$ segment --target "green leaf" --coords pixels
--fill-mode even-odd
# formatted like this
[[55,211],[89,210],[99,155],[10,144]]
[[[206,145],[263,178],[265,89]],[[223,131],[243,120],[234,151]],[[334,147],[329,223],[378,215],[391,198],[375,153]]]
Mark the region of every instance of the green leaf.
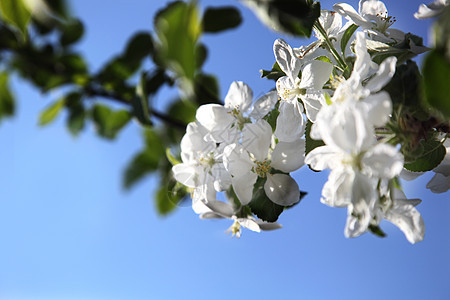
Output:
[[272,29],[296,36],[306,37],[310,37],[314,23],[320,17],[320,4],[321,3],[303,0],[270,0],[266,1],[254,0],[247,0],[243,2],[253,9],[262,22],[263,22]]
[[170,4],[165,8],[157,13],[155,17],[155,29],[160,41],[158,52],[159,58],[167,68],[171,69],[180,78],[189,82],[193,81],[196,69],[198,65],[197,61],[196,46],[198,40],[201,34],[201,24],[198,15],[198,9],[195,2],[186,3],[181,1],[177,1]]
[[91,112],[93,121],[96,126],[97,133],[102,137],[109,139],[114,139],[119,131],[130,121],[131,117],[130,113],[124,110],[112,111],[109,107],[102,105],[98,104],[93,107]]
[[50,123],[58,116],[65,104],[65,99],[63,98],[53,103],[42,112],[39,118],[39,122],[37,123],[41,126],[44,126]]
[[249,206],[252,212],[261,219],[268,222],[275,222],[283,211],[284,207],[274,203],[267,196],[264,190],[264,185],[266,181],[266,178],[257,177],[258,179],[254,186],[253,192],[253,196]]
[[386,237],[386,234],[382,231],[380,227],[376,225],[372,225],[372,224],[368,226],[369,231],[375,235],[379,237]]
[[312,122],[308,120],[306,124],[305,133],[305,156],[314,149],[321,146],[323,146],[326,144],[321,140],[316,140],[311,138],[310,134],[311,128],[313,123]]
[[176,157],[172,155],[171,150],[170,148],[166,148],[166,156],[169,161],[172,165],[180,164],[182,162],[176,158]]
[[261,78],[265,78],[276,81],[281,77],[285,76],[285,73],[282,71],[277,62],[275,62],[272,68],[272,70],[260,70],[261,76]]
[[203,31],[213,33],[222,31],[234,28],[240,25],[242,21],[242,18],[239,11],[233,7],[226,7],[214,8],[208,7],[203,16],[202,25],[203,23]]
[[446,149],[441,142],[434,140],[423,140],[420,142],[420,146],[423,150],[421,154],[412,162],[403,164],[407,170],[415,172],[424,172],[432,170],[440,164],[444,158],[446,154]]
[[69,131],[73,136],[77,136],[83,129],[85,125],[86,113],[84,106],[82,102],[82,95],[77,92],[72,92],[64,97],[64,102],[69,114],[67,118],[66,124]]
[[15,110],[15,103],[13,95],[10,90],[9,85],[9,77],[8,73],[4,72],[0,72],[0,120],[5,117],[9,117],[13,115]]
[[131,60],[140,61],[144,58],[154,53],[154,47],[152,38],[150,34],[146,32],[139,32],[132,37],[128,43],[123,57],[127,60]]
[[446,59],[443,53],[433,50],[425,59],[423,68],[425,93],[427,101],[429,105],[443,114],[447,119],[450,118],[450,61]]
[[153,150],[148,148],[134,156],[132,160],[128,165],[125,171],[123,182],[123,186],[127,189],[132,187],[141,180],[148,174],[157,170],[159,161],[160,161],[161,157],[160,153],[157,151],[151,151]]
[[341,43],[341,48],[343,56],[345,57],[345,50],[349,41],[351,37],[355,31],[359,26],[355,24],[351,24],[346,30],[342,36]]
[[216,77],[208,74],[200,73],[195,76],[194,90],[195,98],[195,102],[199,105],[210,103],[220,103],[219,96],[219,85]]
[[160,187],[157,192],[155,197],[157,210],[160,215],[164,216],[174,211],[174,210],[178,205],[187,195],[185,188],[180,184],[173,179],[163,178],[162,182],[160,183]]
[[140,80],[136,88],[136,97],[133,97],[131,101],[133,114],[142,125],[147,126],[151,126],[152,124],[149,113],[148,97],[148,93],[146,87],[146,74],[142,72]]
[[61,30],[61,34],[60,41],[61,45],[66,46],[73,44],[80,40],[84,33],[84,28],[83,23],[79,20],[70,20]]
[[0,49],[14,49],[18,46],[19,42],[16,35],[12,30],[5,26],[0,26]]
[[0,16],[2,20],[16,27],[24,34],[27,32],[27,26],[29,22],[31,17],[31,13],[22,0],[0,0],[0,8],[1,12]]
[[263,119],[267,121],[272,128],[272,131],[275,131],[276,127],[276,122],[280,112],[279,113],[279,109],[280,101],[277,101],[273,110],[268,113]]

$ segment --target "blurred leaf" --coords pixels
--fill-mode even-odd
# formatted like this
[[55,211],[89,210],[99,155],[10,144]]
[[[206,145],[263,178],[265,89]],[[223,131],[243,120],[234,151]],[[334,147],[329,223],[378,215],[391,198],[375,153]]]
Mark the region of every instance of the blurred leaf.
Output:
[[18,41],[16,36],[8,27],[0,25],[0,49],[15,49],[17,46],[19,41]]
[[272,68],[272,70],[260,70],[261,76],[261,78],[265,78],[276,81],[281,77],[285,76],[285,73],[282,71],[277,62],[275,62]]
[[345,50],[350,39],[353,34],[359,26],[355,24],[351,24],[346,30],[342,36],[341,41],[341,48],[344,55],[345,58]]
[[226,7],[214,8],[208,7],[204,13],[202,22],[203,26],[203,31],[213,33],[222,31],[234,28],[240,25],[242,21],[242,18],[239,11],[233,7]]
[[84,106],[82,102],[82,95],[77,92],[72,92],[65,96],[64,101],[66,107],[69,113],[66,121],[68,130],[72,135],[77,136],[82,129],[83,129],[85,125],[86,113]]
[[16,27],[24,34],[27,32],[27,26],[29,22],[31,17],[31,13],[25,5],[23,0],[0,0],[0,8],[1,12],[0,17],[6,22]]
[[433,50],[425,59],[423,69],[425,93],[428,104],[443,114],[447,119],[450,118],[450,63],[443,54],[435,50]]
[[60,41],[61,45],[66,46],[76,43],[83,35],[84,33],[84,28],[83,23],[79,20],[72,20],[65,24],[64,27],[61,29],[62,33],[60,39]]
[[434,140],[421,140],[420,145],[422,150],[420,155],[412,162],[403,164],[407,170],[415,172],[424,172],[432,170],[440,164],[444,158],[446,154],[446,149],[441,142]]
[[119,131],[130,121],[131,117],[130,112],[123,110],[113,111],[108,107],[100,104],[96,104],[92,109],[92,119],[96,125],[97,133],[102,137],[109,139],[114,139]]
[[195,98],[195,102],[199,105],[210,103],[220,103],[219,96],[219,85],[216,77],[208,74],[201,73],[196,75],[195,80],[194,88]]
[[66,18],[68,18],[70,15],[68,11],[67,5],[65,0],[45,0],[45,1],[48,6],[52,11],[54,13],[61,17]]
[[253,196],[249,206],[252,212],[262,220],[269,222],[275,222],[283,211],[284,207],[274,203],[267,196],[264,190],[264,185],[267,179],[258,177],[257,181],[254,186],[253,192]]
[[146,32],[138,32],[131,38],[127,45],[125,52],[123,56],[127,61],[136,61],[140,62],[144,58],[150,55],[154,52],[154,47],[152,38],[150,34]]
[[54,102],[41,113],[38,124],[41,126],[44,126],[52,122],[59,114],[64,106],[65,102],[65,98],[63,98],[59,100]]
[[0,72],[0,120],[5,117],[9,117],[13,115],[15,110],[15,104],[13,95],[10,90],[9,85],[9,77],[8,73],[4,72]]
[[201,26],[198,14],[198,9],[195,2],[186,3],[181,1],[177,1],[170,4],[165,8],[159,11],[155,17],[155,29],[160,41],[159,49],[158,53],[159,57],[166,67],[172,70],[180,79],[186,79],[191,82],[193,81],[195,72],[198,65],[197,61],[196,44],[201,34]]
[[156,193],[156,209],[160,215],[165,216],[170,213],[174,211],[174,210],[178,205],[187,195],[185,187],[183,186],[172,178],[163,177],[160,184],[160,187]]
[[245,4],[252,8],[261,21],[274,30],[289,34],[296,36],[306,37],[310,37],[314,23],[320,17],[320,3],[304,0],[267,0],[263,1],[259,0],[240,0]]
[[202,67],[206,60],[208,55],[208,51],[205,45],[201,43],[200,42],[197,46],[196,50],[197,60],[196,58],[197,66],[196,66],[199,70]]
[[151,126],[152,124],[149,113],[148,98],[148,93],[146,87],[146,73],[142,73],[140,80],[136,88],[136,97],[133,97],[131,101],[133,114],[142,125],[147,126]]
[[160,158],[150,149],[145,149],[144,151],[137,154],[132,160],[127,167],[125,172],[123,185],[127,190],[133,186],[142,179],[146,175],[151,172],[156,171],[158,166],[158,162]]

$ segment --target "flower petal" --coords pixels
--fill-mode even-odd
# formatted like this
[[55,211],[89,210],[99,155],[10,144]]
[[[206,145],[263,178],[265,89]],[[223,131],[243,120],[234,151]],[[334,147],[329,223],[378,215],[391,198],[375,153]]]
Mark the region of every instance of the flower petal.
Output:
[[298,102],[294,102],[294,104],[283,101],[280,103],[279,110],[280,114],[278,115],[276,123],[276,128],[274,134],[280,141],[288,142],[292,142],[298,140],[303,136],[305,128],[305,123]]
[[271,201],[279,205],[284,206],[290,206],[296,203],[300,200],[300,193],[299,188],[295,180],[288,175],[284,174],[274,174],[266,176],[268,177],[264,185],[264,189],[267,196]]
[[246,112],[251,106],[253,99],[253,92],[249,86],[241,81],[235,81],[231,84],[225,99],[225,107],[233,109],[237,108],[242,112]]
[[252,172],[248,172],[250,173],[242,174],[241,176],[237,176],[232,178],[232,182],[233,188],[235,193],[242,205],[246,205],[250,202],[252,198],[254,185],[256,182],[258,176],[254,173]]
[[294,171],[298,169],[304,165],[304,160],[305,140],[301,139],[293,142],[279,142],[275,147],[272,153],[271,158],[271,167],[284,172],[288,173]]
[[365,88],[369,89],[372,93],[377,92],[387,84],[391,79],[394,75],[396,67],[397,59],[395,56],[390,56],[381,63],[377,72],[367,83],[365,86]]
[[272,138],[272,129],[270,125],[266,120],[260,119],[255,123],[249,124],[245,124],[243,131],[242,138],[242,144],[245,149],[254,155],[254,158],[258,161],[264,161],[267,157]]
[[396,199],[394,203],[393,207],[386,213],[385,218],[392,223],[402,230],[406,237],[410,243],[415,243],[424,240],[425,226],[423,220],[420,214],[414,206],[410,200],[402,199]]
[[273,49],[276,60],[282,71],[294,82],[299,73],[301,65],[301,61],[294,55],[292,47],[283,40],[278,38],[274,43]]
[[222,130],[230,126],[235,120],[229,112],[229,110],[223,106],[218,104],[208,104],[198,107],[196,114],[196,118],[200,124],[204,126],[207,130],[212,131]]
[[253,106],[253,109],[249,116],[257,120],[262,118],[268,114],[274,107],[276,103],[278,100],[278,95],[276,91],[272,91],[268,93],[257,99]]
[[381,143],[376,145],[372,148],[367,151],[361,160],[362,165],[364,170],[369,176],[373,177],[377,177],[386,179],[390,179],[400,174],[403,168],[403,157],[399,151],[394,147],[388,144]]
[[305,65],[302,71],[300,86],[300,88],[313,89],[318,90],[322,89],[323,85],[329,80],[333,69],[333,65],[327,62],[322,61],[318,60],[313,60]]

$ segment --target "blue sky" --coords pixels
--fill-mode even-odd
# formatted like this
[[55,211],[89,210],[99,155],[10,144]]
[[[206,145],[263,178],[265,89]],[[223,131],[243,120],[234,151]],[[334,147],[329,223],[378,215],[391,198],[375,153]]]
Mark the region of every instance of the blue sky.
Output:
[[[15,79],[13,87],[19,101],[17,115],[13,119],[2,122],[0,131],[0,299],[300,299],[449,299],[450,257],[450,193],[434,194],[424,188],[432,174],[427,174],[412,182],[405,183],[406,194],[411,198],[420,198],[424,201],[418,206],[426,225],[425,241],[410,245],[401,231],[386,221],[381,224],[388,237],[381,239],[369,234],[355,239],[345,239],[343,232],[346,215],[345,209],[331,208],[319,203],[321,188],[327,177],[326,173],[314,173],[303,167],[295,176],[301,189],[309,193],[299,205],[281,216],[282,230],[260,234],[245,231],[240,239],[232,239],[224,233],[230,223],[226,221],[201,221],[187,204],[168,217],[162,218],[155,212],[152,196],[157,179],[149,177],[128,193],[121,188],[121,175],[128,161],[141,147],[140,129],[136,124],[128,125],[114,142],[98,139],[90,125],[78,138],[72,138],[64,127],[64,116],[46,128],[37,127],[37,116],[58,94],[42,95],[25,82]],[[205,70],[219,75],[222,96],[226,94],[229,84],[235,80],[243,80],[253,88],[256,97],[273,88],[273,82],[259,78],[259,69],[270,67],[274,61],[272,49],[273,41],[282,36],[265,28],[249,11],[234,1],[200,1],[201,5],[237,5],[244,16],[244,22],[238,29],[218,35],[204,35],[203,41],[211,51]],[[112,55],[120,53],[128,37],[137,30],[151,30],[154,12],[169,1],[128,0],[100,1],[71,1],[72,10],[86,23],[87,34],[78,46],[85,54],[92,68],[98,68]],[[392,1],[387,4],[390,14],[397,18],[396,28],[414,33],[427,39],[430,21],[419,21],[412,17],[421,1]],[[156,101],[163,107],[170,94],[158,94]],[[286,38],[293,47],[305,44],[305,40]],[[330,9],[333,3],[322,0],[322,7]],[[352,5],[357,8],[357,1],[348,1]]]

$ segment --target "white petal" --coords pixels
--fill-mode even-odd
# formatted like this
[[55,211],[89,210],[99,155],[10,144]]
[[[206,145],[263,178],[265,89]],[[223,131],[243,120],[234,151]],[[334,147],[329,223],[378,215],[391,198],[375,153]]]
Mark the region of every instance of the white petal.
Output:
[[256,220],[261,230],[266,231],[274,230],[282,228],[282,225],[278,223],[274,222],[274,223],[262,221],[260,220]]
[[386,7],[382,1],[374,0],[361,0],[359,4],[359,12],[362,17],[369,20],[375,21],[375,22],[382,17],[388,16],[387,15],[387,11]]
[[295,79],[298,75],[300,70],[301,65],[301,61],[294,55],[292,47],[285,42],[285,41],[281,39],[277,39],[274,43],[273,49],[276,60],[282,71],[293,81],[295,81]]
[[260,118],[256,123],[250,124],[245,124],[243,131],[242,138],[242,144],[245,149],[254,155],[255,159],[258,161],[264,161],[267,157],[272,138],[272,128],[268,122]]
[[232,206],[228,203],[222,201],[214,200],[212,201],[206,201],[205,204],[211,211],[225,218],[230,218],[234,215],[234,210]]
[[173,175],[174,173],[174,178],[179,182],[187,186],[192,188],[197,187],[199,183],[198,181],[198,177],[201,172],[202,174],[202,168],[194,165],[190,164],[181,163],[173,166],[172,169]]
[[301,139],[293,142],[279,142],[275,147],[272,153],[271,158],[271,167],[284,172],[288,173],[298,169],[304,165],[305,140]]
[[245,227],[246,228],[255,232],[260,232],[261,230],[257,222],[253,220],[246,218],[237,218],[237,220],[241,226]]
[[279,111],[280,113],[277,118],[276,127],[274,134],[280,141],[290,142],[298,140],[303,136],[305,127],[305,123],[300,108],[298,101],[293,104],[289,103],[285,101],[280,102]]
[[214,130],[221,130],[231,126],[235,119],[229,114],[229,110],[223,106],[218,104],[207,104],[199,107],[196,113],[196,118],[202,126],[211,131]]
[[372,24],[360,16],[353,7],[348,4],[344,3],[338,3],[333,5],[333,9],[346,19],[352,21],[359,26],[363,27],[364,28],[369,28]]
[[356,104],[358,108],[364,111],[367,117],[367,121],[372,125],[380,127],[384,125],[390,120],[390,116],[392,112],[392,102],[389,94],[385,91],[381,91],[381,92],[371,95],[363,99]]
[[342,153],[339,148],[334,147],[325,145],[326,146],[321,146],[314,149],[307,154],[305,158],[305,163],[311,166],[312,169],[319,171],[326,169],[334,169],[340,166],[342,161],[344,157]]
[[381,63],[377,72],[367,83],[365,86],[365,88],[369,89],[372,93],[377,92],[387,84],[391,79],[394,75],[396,67],[397,59],[395,56],[390,56]]
[[447,192],[450,188],[450,176],[446,176],[440,173],[436,173],[431,180],[427,183],[426,188],[430,189],[433,193],[442,193]]
[[371,149],[366,152],[361,161],[364,170],[369,176],[374,177],[378,177],[386,179],[390,179],[400,174],[403,168],[403,157],[399,151],[394,147],[390,145],[381,143],[376,145]]
[[307,93],[301,97],[301,99],[304,104],[305,109],[307,118],[312,122],[314,123],[316,119],[318,113],[324,104],[324,100],[323,96],[321,92],[313,92],[307,91]]
[[238,145],[236,144],[233,144],[225,146],[224,151],[223,162],[226,169],[232,176],[241,176],[244,174],[250,173],[252,168],[254,165],[249,156],[248,152]]
[[278,96],[277,91],[272,91],[260,97],[255,103],[254,102],[252,113],[251,111],[250,117],[254,118],[255,119],[260,119],[264,117],[266,115],[273,109],[275,105],[278,100]]
[[352,198],[352,191],[354,182],[355,174],[352,169],[346,168],[340,168],[331,171],[327,181],[324,186],[322,190],[322,195],[321,202],[329,206],[336,207],[345,207],[351,204]]
[[250,107],[252,103],[253,99],[253,92],[250,87],[246,84],[240,81],[235,81],[231,84],[225,99],[225,107],[233,109],[236,108],[242,112],[246,112]]
[[304,88],[308,89],[311,88],[316,90],[320,90],[323,86],[330,78],[333,67],[333,65],[327,62],[322,61],[318,60],[314,60],[307,64],[306,64],[302,71],[300,86],[300,88]]
[[421,4],[418,9],[418,10],[415,14],[414,12],[414,17],[418,19],[432,18],[440,14],[444,10],[445,6],[449,5],[450,2],[447,0],[437,0],[427,5]]
[[385,218],[401,229],[410,243],[415,243],[423,240],[425,231],[425,226],[422,218],[420,214],[414,206],[409,200],[403,200],[399,199],[394,202],[394,206],[387,212]]
[[289,175],[281,174],[272,174],[267,176],[267,180],[264,185],[264,189],[267,196],[271,201],[279,205],[286,206],[290,206],[298,202],[300,198],[300,193],[299,188],[296,182]]
[[232,178],[232,182],[233,188],[238,198],[242,205],[246,205],[250,202],[252,198],[254,185],[256,182],[258,176],[254,173],[253,172],[249,172],[249,173],[238,176]]

